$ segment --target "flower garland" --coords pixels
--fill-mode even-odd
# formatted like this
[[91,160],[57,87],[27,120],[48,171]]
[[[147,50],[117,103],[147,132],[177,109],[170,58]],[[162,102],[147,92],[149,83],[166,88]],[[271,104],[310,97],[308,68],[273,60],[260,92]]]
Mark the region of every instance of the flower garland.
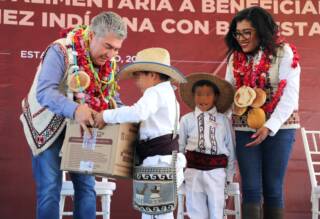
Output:
[[234,53],[233,70],[234,76],[236,80],[236,85],[237,89],[244,85],[254,88],[258,87],[264,89],[266,84],[266,79],[268,71],[271,65],[270,66],[272,55],[270,55],[260,49],[258,52],[257,56],[254,57],[247,60],[247,57],[245,53],[236,51]]
[[272,113],[274,110],[279,101],[281,96],[282,96],[284,88],[285,88],[287,81],[285,80],[281,80],[278,85],[278,88],[276,92],[273,96],[270,102],[269,102],[262,107],[263,110],[268,113]]
[[297,51],[297,49],[295,45],[291,44],[289,44],[293,52],[293,61],[291,65],[292,68],[296,68],[298,65],[300,57]]
[[[70,68],[72,72],[70,73],[76,74],[76,78],[78,87],[80,88],[80,92],[75,94],[76,98],[80,99],[82,103],[86,103],[93,109],[99,112],[103,110],[108,109],[108,105],[110,98],[114,96],[115,92],[118,88],[117,83],[115,79],[115,74],[116,66],[114,61],[107,61],[104,65],[99,67],[99,72],[97,72],[92,62],[89,51],[89,30],[87,26],[82,25],[75,28],[68,32],[66,40],[67,42],[67,49],[69,57],[69,62],[74,64]],[[88,87],[84,90],[80,87],[80,80],[78,74],[79,70],[86,72],[90,78],[90,83]]]
[[[248,86],[252,88],[258,87],[265,90],[266,86],[266,80],[268,73],[269,75],[269,70],[271,66],[271,62],[273,58],[272,54],[267,51],[260,48],[257,55],[250,59],[248,59],[246,54],[242,52],[236,51],[234,52],[233,61],[233,71],[234,77],[236,81],[236,88],[238,89],[242,86]],[[286,87],[287,81],[285,80],[281,80],[278,85],[278,89],[272,97],[271,100],[262,107],[263,110],[268,113],[272,113],[277,105],[283,93],[284,88]],[[296,47],[291,44],[290,45],[294,55],[291,67],[294,68],[298,67],[299,56],[297,53]]]

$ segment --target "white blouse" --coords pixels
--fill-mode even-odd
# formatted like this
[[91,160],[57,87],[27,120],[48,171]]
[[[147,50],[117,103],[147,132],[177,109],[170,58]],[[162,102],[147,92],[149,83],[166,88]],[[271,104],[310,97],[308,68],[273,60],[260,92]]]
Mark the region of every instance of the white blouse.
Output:
[[[272,136],[276,134],[280,128],[284,128],[286,127],[281,127],[288,119],[293,112],[298,109],[299,92],[300,84],[300,75],[301,69],[299,64],[296,68],[291,67],[292,62],[294,55],[291,47],[286,43],[283,48],[283,57],[280,58],[278,72],[269,72],[271,77],[278,76],[275,79],[271,78],[271,85],[277,89],[278,83],[281,80],[285,79],[287,83],[283,91],[283,95],[281,96],[280,100],[274,110],[274,111],[264,125],[266,127],[271,131],[270,134]],[[231,83],[231,84],[235,85],[235,81],[232,70],[232,65],[228,64],[225,79]],[[298,128],[299,126],[297,123],[296,125],[289,126],[286,128]]]

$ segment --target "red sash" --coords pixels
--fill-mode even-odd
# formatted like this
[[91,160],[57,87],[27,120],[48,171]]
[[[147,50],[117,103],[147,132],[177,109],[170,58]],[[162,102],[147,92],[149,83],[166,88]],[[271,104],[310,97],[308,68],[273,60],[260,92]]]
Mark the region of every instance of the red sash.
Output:
[[192,168],[200,170],[210,170],[218,168],[226,168],[228,163],[228,158],[225,154],[215,155],[211,155],[198,152],[194,151],[188,151],[186,152],[187,166],[188,168]]

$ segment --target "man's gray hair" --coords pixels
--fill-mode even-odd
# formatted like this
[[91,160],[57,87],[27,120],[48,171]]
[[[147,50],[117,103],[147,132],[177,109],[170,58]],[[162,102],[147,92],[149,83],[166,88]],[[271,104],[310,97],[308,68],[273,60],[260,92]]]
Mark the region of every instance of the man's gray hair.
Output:
[[127,36],[127,26],[119,15],[113,12],[107,11],[109,12],[103,12],[95,16],[92,20],[90,26],[90,30],[94,32],[98,37],[102,37],[106,35],[104,34],[110,33],[114,33],[118,39],[125,39]]

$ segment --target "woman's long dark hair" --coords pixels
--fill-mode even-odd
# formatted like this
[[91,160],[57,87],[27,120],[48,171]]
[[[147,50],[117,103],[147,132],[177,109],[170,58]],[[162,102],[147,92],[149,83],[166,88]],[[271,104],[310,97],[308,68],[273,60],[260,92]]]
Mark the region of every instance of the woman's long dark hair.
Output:
[[229,58],[233,51],[242,51],[242,50],[236,39],[233,37],[233,33],[236,31],[237,23],[241,21],[246,20],[250,21],[252,25],[256,30],[257,35],[260,41],[259,46],[263,48],[268,50],[271,54],[276,55],[276,50],[279,46],[277,43],[278,26],[275,22],[271,14],[261,7],[255,6],[256,7],[251,7],[240,11],[232,20],[230,24],[229,31],[225,37],[225,41],[227,45],[228,49],[227,55]]

